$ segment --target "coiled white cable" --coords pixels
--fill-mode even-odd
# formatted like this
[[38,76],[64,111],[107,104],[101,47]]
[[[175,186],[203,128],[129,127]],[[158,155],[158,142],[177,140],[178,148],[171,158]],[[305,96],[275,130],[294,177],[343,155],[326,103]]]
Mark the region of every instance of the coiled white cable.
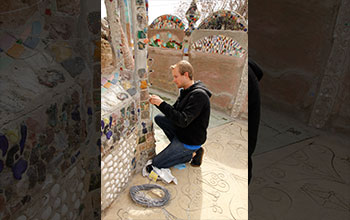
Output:
[[[142,184],[144,185],[139,185],[131,187],[130,190],[130,195],[133,201],[141,205],[149,207],[159,207],[164,206],[168,202],[170,198],[170,194],[168,190],[165,188],[159,185],[155,184]],[[144,190],[150,190],[153,189],[159,189],[163,191],[164,192],[164,196],[162,198],[158,199],[154,199],[147,196],[142,192],[139,191]]]

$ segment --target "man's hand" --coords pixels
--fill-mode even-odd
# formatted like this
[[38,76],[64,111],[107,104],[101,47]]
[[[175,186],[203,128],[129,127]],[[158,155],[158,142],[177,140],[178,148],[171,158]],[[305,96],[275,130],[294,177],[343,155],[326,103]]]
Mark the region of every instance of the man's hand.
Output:
[[149,99],[150,103],[155,105],[158,106],[164,101],[158,96],[156,95],[151,95]]

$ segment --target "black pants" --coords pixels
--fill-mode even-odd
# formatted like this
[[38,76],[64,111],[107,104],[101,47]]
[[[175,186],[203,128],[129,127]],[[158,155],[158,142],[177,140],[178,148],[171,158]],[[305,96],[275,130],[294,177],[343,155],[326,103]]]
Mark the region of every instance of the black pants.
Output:
[[169,168],[178,164],[186,163],[190,161],[195,150],[191,150],[186,148],[183,143],[178,140],[175,133],[175,128],[172,122],[163,115],[156,115],[155,120],[156,124],[162,129],[168,138],[170,142],[170,144],[158,154],[153,158],[152,163],[155,167],[160,168]]

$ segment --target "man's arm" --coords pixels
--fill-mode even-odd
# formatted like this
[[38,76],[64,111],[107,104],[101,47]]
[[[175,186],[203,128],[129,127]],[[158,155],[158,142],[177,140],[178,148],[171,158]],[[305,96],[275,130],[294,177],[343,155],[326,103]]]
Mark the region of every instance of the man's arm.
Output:
[[175,108],[164,101],[162,100],[161,102],[157,100],[153,103],[152,102],[153,97],[150,100],[152,104],[156,103],[155,104],[160,111],[169,119],[176,125],[179,127],[187,127],[200,113],[203,107],[203,106],[207,104],[208,100],[207,96],[200,91],[195,91],[197,92],[192,93],[188,99],[187,103],[183,111],[179,111],[175,109]]

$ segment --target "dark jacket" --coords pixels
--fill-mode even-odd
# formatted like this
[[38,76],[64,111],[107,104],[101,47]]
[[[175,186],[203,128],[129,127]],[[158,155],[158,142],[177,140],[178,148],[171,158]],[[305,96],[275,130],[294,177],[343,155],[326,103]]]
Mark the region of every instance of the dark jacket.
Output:
[[207,134],[207,128],[209,123],[210,113],[210,98],[212,94],[205,86],[201,81],[197,81],[190,87],[184,90],[183,88],[180,92],[180,95],[176,101],[173,106],[170,105],[164,101],[157,107],[166,117],[172,121],[176,128],[176,135],[179,140],[183,143],[189,145],[201,145],[205,143]]
[[255,149],[256,144],[257,140],[259,126],[260,120],[260,95],[258,78],[256,76],[255,71],[251,67],[249,64],[248,75],[248,143],[249,149],[248,154],[251,156]]
[[249,58],[248,59],[248,63],[249,71],[253,72],[259,82],[261,80],[263,76],[263,72],[259,66],[253,59]]
[[248,183],[250,183],[252,176],[252,154],[254,153],[256,146],[258,135],[260,120],[261,103],[260,96],[259,86],[259,82],[263,76],[263,72],[261,69],[253,60],[249,59],[248,64],[248,122]]

